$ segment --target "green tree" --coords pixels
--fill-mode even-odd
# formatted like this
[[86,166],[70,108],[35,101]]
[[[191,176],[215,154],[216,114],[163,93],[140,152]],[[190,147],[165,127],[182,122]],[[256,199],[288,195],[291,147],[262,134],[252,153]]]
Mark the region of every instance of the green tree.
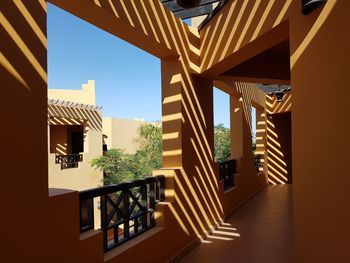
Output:
[[129,180],[134,179],[135,175],[131,172],[136,168],[133,167],[134,165],[132,161],[132,156],[124,153],[124,151],[120,149],[110,149],[102,156],[91,161],[91,165],[104,171],[104,177],[103,181],[105,185],[116,183],[115,184],[125,181]]
[[162,168],[162,129],[161,125],[157,123],[155,124],[147,123],[139,127],[139,137],[138,142],[140,143],[140,147],[136,152],[134,158],[135,162],[141,165],[140,170],[144,174],[151,174],[152,170]]
[[256,148],[256,134],[253,133],[252,136],[252,148],[253,154],[255,154]]
[[139,127],[139,138],[136,140],[139,142],[140,146],[135,154],[126,154],[122,149],[112,149],[107,151],[104,156],[92,160],[91,165],[104,171],[104,180],[103,178],[104,185],[114,184],[133,179],[139,179],[152,174],[152,170],[160,168],[162,165],[162,129],[160,124],[145,124]]
[[[142,178],[152,174],[152,170],[162,168],[162,128],[160,124],[156,124],[146,123],[148,124],[141,125],[138,132],[139,136],[137,142],[141,145],[135,154],[127,154],[121,149],[112,149],[106,152],[104,156],[92,160],[91,165],[104,171],[104,183],[105,185],[118,183],[129,180]],[[219,162],[224,161],[230,156],[231,144],[231,140],[230,129],[225,128],[223,124],[219,124],[214,127],[215,161]]]
[[214,128],[214,153],[215,161],[218,162],[225,161],[230,156],[231,148],[231,136],[230,129],[223,126],[225,125],[221,123],[222,124],[215,125]]

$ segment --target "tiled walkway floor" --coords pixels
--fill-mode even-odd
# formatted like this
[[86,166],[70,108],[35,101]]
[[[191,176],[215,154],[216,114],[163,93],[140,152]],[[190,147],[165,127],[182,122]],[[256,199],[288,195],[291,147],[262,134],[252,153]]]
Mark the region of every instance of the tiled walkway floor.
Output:
[[183,263],[206,262],[219,263],[223,262],[252,263],[292,263],[292,185],[282,185],[280,186],[270,186],[262,191],[230,217],[224,225],[217,230],[206,240],[194,249],[179,262]]

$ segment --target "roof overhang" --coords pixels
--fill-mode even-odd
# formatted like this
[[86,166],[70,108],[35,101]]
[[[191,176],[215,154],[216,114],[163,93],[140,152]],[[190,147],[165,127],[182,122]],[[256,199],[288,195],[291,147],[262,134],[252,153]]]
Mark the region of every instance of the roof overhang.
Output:
[[80,103],[67,101],[56,99],[48,99],[48,105],[52,105],[56,106],[72,108],[88,110],[92,110],[99,111],[102,109],[102,106],[91,105],[87,104]]
[[201,16],[206,15],[206,16],[203,21],[199,26],[199,29],[203,27],[223,6],[229,0],[200,0],[197,6],[187,8],[183,6],[179,5],[178,1],[176,0],[160,0],[162,4],[175,14],[175,15],[181,19],[188,19]]

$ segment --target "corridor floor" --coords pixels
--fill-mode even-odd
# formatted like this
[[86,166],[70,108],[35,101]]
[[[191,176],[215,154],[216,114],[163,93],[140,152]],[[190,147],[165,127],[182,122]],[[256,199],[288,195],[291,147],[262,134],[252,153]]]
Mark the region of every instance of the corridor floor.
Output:
[[252,263],[292,263],[292,185],[281,185],[279,186],[270,186],[260,192],[252,199],[243,206],[235,213],[220,227],[211,235],[198,246],[191,251],[180,261],[181,263],[208,262],[219,263],[223,262]]

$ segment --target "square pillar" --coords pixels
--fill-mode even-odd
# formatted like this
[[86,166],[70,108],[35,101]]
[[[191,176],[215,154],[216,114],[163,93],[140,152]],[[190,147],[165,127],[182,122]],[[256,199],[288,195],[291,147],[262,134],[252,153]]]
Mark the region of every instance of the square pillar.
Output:
[[231,93],[230,98],[230,119],[231,141],[231,157],[242,157],[243,155],[243,106],[242,102],[243,100],[241,96],[242,95],[236,94],[232,95]]
[[[2,186],[1,195],[2,202],[1,209],[5,214],[2,218],[1,225],[2,238],[5,242],[2,248],[1,262],[22,262],[30,259],[39,262],[44,256],[42,252],[47,250],[46,233],[48,206],[48,173],[47,108],[47,73],[46,6],[45,1],[0,1],[0,63],[1,95],[0,112],[2,113],[0,135],[2,139],[1,148],[2,148],[1,163]],[[25,246],[20,244],[25,238]]]
[[210,80],[202,79],[195,75],[192,75],[181,59],[175,59],[162,60],[162,114],[163,136],[163,168],[173,168],[177,170],[174,180],[174,200],[177,213],[182,214],[191,237],[200,238],[222,218],[222,208],[218,178],[218,170],[214,163],[214,132],[213,109],[213,86]]

